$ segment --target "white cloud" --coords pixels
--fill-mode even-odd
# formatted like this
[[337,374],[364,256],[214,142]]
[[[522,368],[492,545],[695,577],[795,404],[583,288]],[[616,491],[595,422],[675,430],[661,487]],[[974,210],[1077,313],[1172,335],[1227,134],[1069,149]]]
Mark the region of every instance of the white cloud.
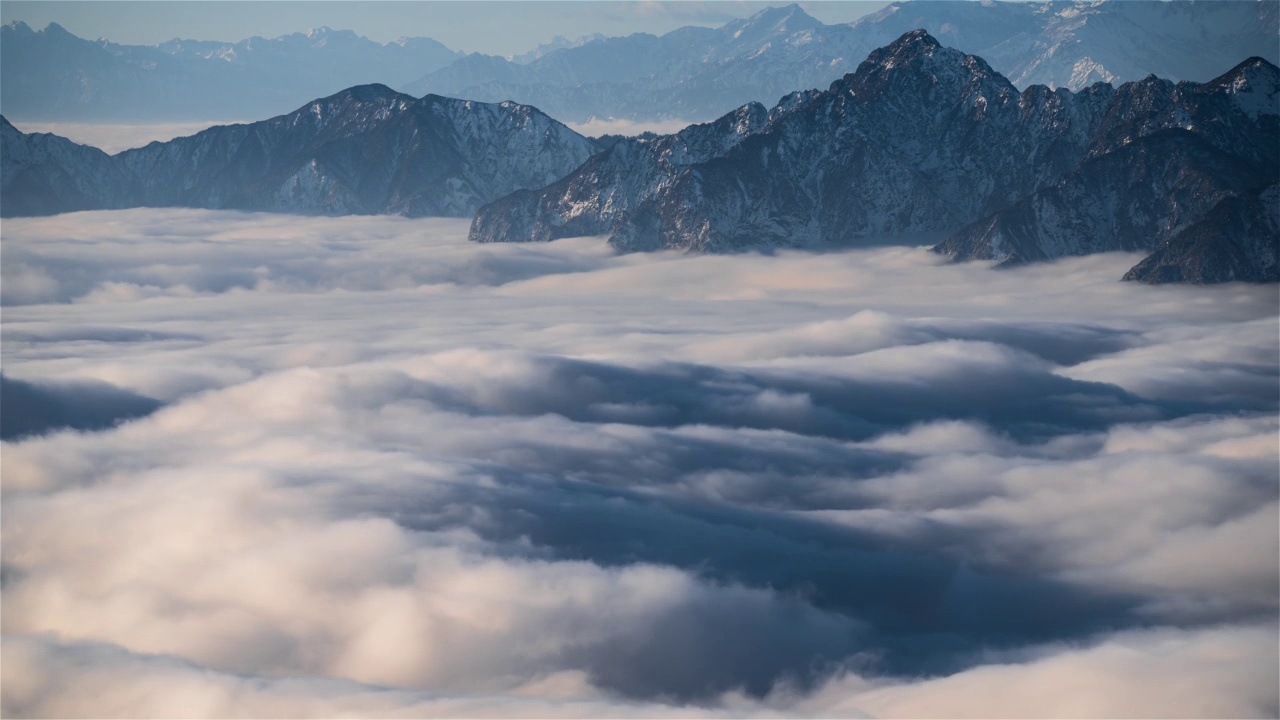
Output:
[[1134,258],[1103,255],[1001,272],[981,264],[947,265],[920,248],[725,256],[613,255],[599,238],[530,245],[468,245],[465,221],[376,217],[318,218],[185,210],[129,210],[4,222],[4,390],[62,404],[41,435],[3,443],[4,713],[35,716],[828,715],[1265,715],[1276,710],[1277,419],[1274,287],[1152,287],[1117,282]]
[[254,678],[208,670],[172,657],[131,653],[116,646],[59,642],[46,636],[6,638],[3,645],[5,714],[32,717],[382,717],[784,717],[805,716],[911,718],[1144,717],[1274,717],[1278,666],[1271,651],[1277,629],[1271,625],[1184,631],[1157,630],[1120,633],[1099,644],[1035,647],[1016,658],[1004,658],[948,677],[911,682],[894,682],[844,674],[808,694],[781,688],[761,700],[728,693],[711,706],[629,702],[603,695],[576,675],[553,675],[508,695],[450,695],[310,678]]
[[799,711],[829,714],[850,710],[887,718],[951,717],[955,718],[1206,717],[1267,717],[1275,714],[1278,666],[1273,653],[1276,629],[1273,625],[1236,628],[1212,628],[1194,631],[1155,631],[1120,633],[1097,645],[1044,647],[1007,663],[997,662],[944,678],[865,689],[864,682],[837,681],[803,702]]

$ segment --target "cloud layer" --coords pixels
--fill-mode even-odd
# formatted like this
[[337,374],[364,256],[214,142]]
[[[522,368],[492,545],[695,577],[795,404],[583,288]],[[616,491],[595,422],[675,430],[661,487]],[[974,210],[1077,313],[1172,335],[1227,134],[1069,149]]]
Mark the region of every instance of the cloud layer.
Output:
[[5,222],[3,247],[5,434],[9,439],[11,391],[56,397],[63,414],[3,444],[3,711],[14,716],[443,716],[479,715],[1272,716],[1277,709],[1278,349],[1275,288],[1242,285],[1148,288],[1113,282],[1132,257],[1104,255],[1002,272],[977,264],[949,266],[920,248],[708,257],[611,254],[597,238],[526,246],[465,244],[465,221],[309,217],[140,209]]

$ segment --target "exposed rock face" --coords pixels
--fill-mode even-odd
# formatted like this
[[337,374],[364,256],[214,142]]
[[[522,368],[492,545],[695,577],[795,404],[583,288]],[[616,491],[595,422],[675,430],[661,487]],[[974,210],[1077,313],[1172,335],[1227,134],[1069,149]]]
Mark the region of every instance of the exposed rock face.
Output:
[[[624,249],[676,248],[710,250],[779,245],[806,245],[828,240],[955,227],[958,217],[1002,205],[1001,200],[958,191],[946,178],[947,168],[984,164],[1017,168],[1007,154],[968,152],[975,133],[995,144],[1017,128],[1017,90],[979,59],[943,47],[920,30],[873,54],[860,68],[823,92],[792,93],[771,111],[750,104],[714,122],[651,141],[621,141],[566,178],[538,193],[525,193],[481,210],[472,228],[474,240],[544,240],[587,231],[612,234],[612,243]],[[986,194],[1011,200],[1019,178],[987,170],[993,184]]]
[[1079,95],[1040,88],[1024,95],[980,59],[943,47],[923,31],[915,31],[872,53],[859,69],[823,91],[793,93],[771,111],[750,104],[712,123],[658,139],[622,141],[546,190],[510,197],[481,210],[473,226],[473,240],[542,240],[590,231],[612,234],[615,245],[629,249],[665,247],[705,250],[816,243],[948,230],[1014,202],[1030,186],[1049,183],[1084,159],[1093,129],[1100,126],[1113,90],[1104,84]]
[[1150,250],[1164,245],[1228,198],[1244,195],[1257,196],[1261,187],[1275,182],[1280,174],[1280,73],[1267,61],[1253,57],[1211,83],[1172,83],[1153,78],[1121,87],[1089,144],[1089,156],[1077,169],[1003,210],[964,227],[939,245],[937,250],[958,259],[990,259],[1010,263],[1111,250]]
[[670,179],[688,167],[703,163],[727,151],[767,123],[767,110],[752,103],[710,124],[691,126],[678,133],[649,140],[623,139],[587,161],[581,168],[539,191],[521,191],[482,208],[473,224],[471,239],[482,241],[543,241],[564,237],[607,233],[616,225],[625,223],[669,186]]
[[1280,185],[1272,185],[1262,191],[1225,197],[1200,220],[1186,227],[1125,275],[1123,279],[1152,283],[1186,282],[1203,284],[1234,281],[1263,282],[1280,282]]
[[751,104],[715,122],[658,139],[621,141],[565,178],[541,190],[516,194],[479,210],[470,234],[479,242],[544,240],[580,234],[607,234],[615,247],[626,250],[669,248],[703,251],[851,243],[872,239],[955,232],[936,249],[958,259],[982,258],[1013,262],[1100,251],[1153,249],[1199,219],[1224,198],[1274,182],[1280,163],[1280,117],[1276,66],[1255,57],[1210,83],[1170,83],[1153,77],[1117,88],[1099,83],[1078,93],[1035,86],[1021,92],[979,58],[943,47],[924,31],[913,31],[878,51],[827,91],[794,93],[769,112]]
[[[415,99],[379,85],[359,86],[310,103],[290,114],[251,124],[213,127],[196,135],[150,145],[111,156],[54,136],[26,136],[6,124],[3,147],[5,176],[0,210],[6,215],[45,214],[73,209],[177,206],[279,211],[309,214],[396,214],[466,216],[484,203],[523,188],[542,186],[575,169],[595,151],[597,146],[534,108],[513,103],[486,104],[433,96]],[[38,156],[31,147],[57,148]]]

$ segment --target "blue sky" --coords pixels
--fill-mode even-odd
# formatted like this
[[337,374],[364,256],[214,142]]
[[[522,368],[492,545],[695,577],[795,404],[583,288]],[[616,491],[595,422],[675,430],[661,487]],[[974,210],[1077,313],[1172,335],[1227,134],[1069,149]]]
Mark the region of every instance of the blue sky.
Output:
[[[716,26],[781,2],[747,2],[738,0],[655,2],[631,2],[588,0],[514,0],[427,2],[395,1],[363,2],[350,1],[278,0],[264,2],[149,0],[84,0],[50,1],[6,0],[0,3],[0,18],[4,23],[19,19],[37,29],[55,21],[76,35],[130,44],[153,44],[176,37],[209,40],[237,40],[256,35],[271,37],[321,26],[352,30],[383,43],[404,36],[430,36],[457,50],[505,55],[523,52],[558,35],[573,37],[595,32],[618,36],[642,31],[658,34],[686,25]],[[848,22],[888,4],[882,1],[859,0],[843,2],[801,2],[808,12],[827,23]]]

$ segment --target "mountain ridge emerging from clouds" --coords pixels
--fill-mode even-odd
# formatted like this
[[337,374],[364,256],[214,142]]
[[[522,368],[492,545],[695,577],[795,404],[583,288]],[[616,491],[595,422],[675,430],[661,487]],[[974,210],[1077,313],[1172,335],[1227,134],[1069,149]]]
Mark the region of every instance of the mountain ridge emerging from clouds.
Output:
[[[1035,86],[1021,92],[982,59],[944,46],[920,29],[871,54],[859,68],[824,91],[794,92],[771,110],[752,103],[716,121],[653,140],[623,140],[547,188],[516,193],[479,209],[470,234],[474,241],[534,241],[602,233],[619,250],[679,249],[713,253],[757,248],[834,246],[883,238],[954,232],[937,249],[956,259],[987,258],[1010,263],[1113,250],[1156,250],[1229,197],[1251,193],[1277,181],[1280,170],[1280,71],[1265,59],[1252,58],[1211,83],[1173,83],[1153,77],[1116,88],[1100,82],[1078,93]],[[1276,280],[1275,237],[1257,233],[1266,223],[1250,222],[1234,241],[1245,243],[1259,274],[1230,272],[1186,273],[1178,278],[1207,282],[1237,279]]]
[[922,29],[871,53],[858,69],[823,90],[794,91],[772,109],[751,102],[711,123],[694,125],[672,135],[592,142],[532,107],[511,103],[489,104],[429,95],[419,100],[379,84],[353,87],[285,115],[248,125],[230,125],[111,156],[53,135],[27,135],[3,122],[3,214],[9,216],[124,207],[200,207],[319,214],[467,215],[476,212],[470,239],[482,242],[546,240],[602,234],[620,251],[675,249],[705,252],[784,247],[827,247],[946,235],[936,250],[955,259],[988,259],[1008,264],[1115,250],[1160,252],[1160,259],[1134,268],[1127,278],[1149,281],[1279,280],[1272,187],[1280,180],[1280,73],[1268,60],[1253,57],[1210,83],[1174,83],[1153,76],[1117,87],[1099,82],[1078,93],[1036,85],[1021,91],[981,58],[944,46]]
[[23,134],[0,117],[0,151],[4,156],[0,211],[4,216],[49,214],[74,210],[137,207],[196,207],[322,214],[382,214],[467,216],[481,204],[521,188],[541,186],[571,171],[596,150],[596,145],[536,109],[513,103],[487,104],[430,95],[417,100],[380,85],[364,85],[313,101],[289,114],[250,124],[217,126],[197,134],[126,151],[113,156],[50,134]]

